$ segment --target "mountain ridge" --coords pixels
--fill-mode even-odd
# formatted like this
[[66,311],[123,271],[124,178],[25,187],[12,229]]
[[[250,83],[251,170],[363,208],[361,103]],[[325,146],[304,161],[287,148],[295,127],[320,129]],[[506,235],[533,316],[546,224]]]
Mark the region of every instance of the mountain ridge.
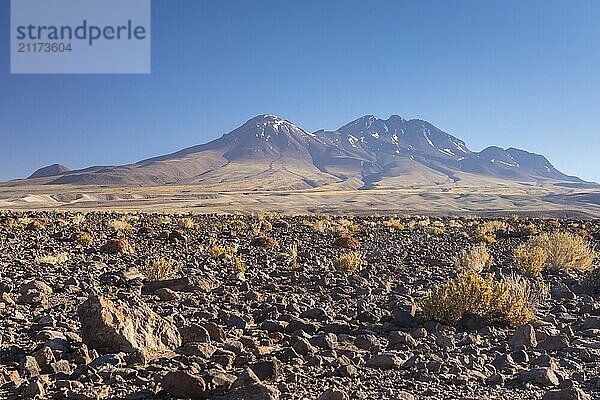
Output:
[[[207,143],[189,147],[170,154],[159,156],[120,166],[93,167],[72,171],[61,171],[51,176],[44,176],[46,184],[113,185],[145,186],[171,184],[227,185],[256,190],[301,189],[349,184],[356,188],[364,189],[402,185],[451,184],[477,177],[535,184],[558,183],[565,185],[586,185],[590,183],[559,171],[542,155],[510,147],[506,149],[492,145],[479,152],[471,151],[464,141],[421,119],[405,119],[398,115],[392,115],[386,120],[367,114],[332,131],[320,130],[311,133],[288,120],[269,114],[261,114],[250,119],[237,128]],[[29,178],[40,178],[40,169]]]

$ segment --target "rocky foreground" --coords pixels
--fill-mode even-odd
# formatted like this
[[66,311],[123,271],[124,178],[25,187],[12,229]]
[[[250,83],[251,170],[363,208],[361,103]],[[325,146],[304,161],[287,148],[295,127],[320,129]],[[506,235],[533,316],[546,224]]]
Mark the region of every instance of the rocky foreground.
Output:
[[[550,296],[539,305],[534,321],[514,328],[498,326],[450,327],[425,318],[418,305],[431,286],[456,275],[452,257],[473,245],[478,226],[486,222],[476,218],[400,218],[392,223],[385,217],[337,218],[262,216],[208,216],[41,213],[29,214],[0,212],[0,398],[103,399],[322,399],[600,399],[600,302],[595,284],[587,275],[544,270],[542,278],[550,287]],[[564,230],[586,235],[593,245],[600,243],[600,221],[527,220],[516,218],[507,219],[487,248],[495,260],[489,270],[499,276],[515,272],[513,249],[536,231]],[[354,251],[362,258],[357,270],[340,268],[339,257]]]

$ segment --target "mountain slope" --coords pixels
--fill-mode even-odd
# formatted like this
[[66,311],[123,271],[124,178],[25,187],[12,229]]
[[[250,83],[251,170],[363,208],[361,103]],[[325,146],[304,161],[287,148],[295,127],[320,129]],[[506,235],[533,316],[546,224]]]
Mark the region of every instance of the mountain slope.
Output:
[[537,183],[560,183],[572,185],[583,183],[580,179],[568,176],[555,169],[545,157],[513,148],[490,147],[480,152],[472,152],[463,141],[422,120],[407,120],[396,115],[384,120],[368,114],[333,131],[322,130],[311,133],[284,119],[266,114],[251,119],[238,128],[208,143],[192,147],[170,154],[123,166],[94,167],[77,171],[52,170],[52,177],[45,182],[54,184],[151,186],[169,184],[194,185],[225,190],[281,190],[314,188],[333,185],[363,189],[436,185],[449,185],[459,182],[474,182],[482,179]]

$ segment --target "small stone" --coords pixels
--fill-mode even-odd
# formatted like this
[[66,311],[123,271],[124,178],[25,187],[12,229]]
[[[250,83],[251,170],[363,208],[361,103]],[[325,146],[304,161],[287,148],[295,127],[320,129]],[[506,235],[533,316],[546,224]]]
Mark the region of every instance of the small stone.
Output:
[[372,357],[367,361],[366,366],[372,368],[380,369],[384,370],[388,370],[400,367],[402,363],[395,355],[389,354],[381,354]]
[[347,400],[349,399],[348,395],[345,391],[336,389],[327,389],[326,391],[319,396],[317,400]]

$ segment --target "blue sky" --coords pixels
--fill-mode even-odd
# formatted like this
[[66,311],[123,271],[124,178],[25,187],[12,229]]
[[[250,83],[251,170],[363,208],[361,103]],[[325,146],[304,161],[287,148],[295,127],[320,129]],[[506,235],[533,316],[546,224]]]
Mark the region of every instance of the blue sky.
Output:
[[26,176],[41,166],[59,162],[73,169],[92,165],[128,163],[208,141],[232,130],[256,114],[269,113],[284,117],[308,130],[333,129],[367,113],[386,118],[391,114],[424,119],[465,140],[472,150],[480,150],[489,145],[513,146],[544,154],[562,171],[600,182],[600,111],[600,2],[594,1],[348,1],[261,1],[153,0],[151,75],[10,75],[9,46],[9,1],[0,1],[0,138],[0,180]]

